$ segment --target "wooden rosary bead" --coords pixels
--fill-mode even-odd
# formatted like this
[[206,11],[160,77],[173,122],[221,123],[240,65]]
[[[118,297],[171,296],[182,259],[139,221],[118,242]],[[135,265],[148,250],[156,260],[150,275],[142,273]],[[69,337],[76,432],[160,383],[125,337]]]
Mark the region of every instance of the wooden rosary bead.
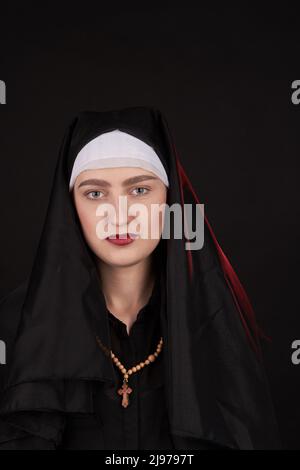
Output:
[[111,358],[115,364],[124,375],[122,387],[119,389],[117,393],[122,396],[122,405],[125,409],[129,404],[129,394],[133,391],[131,387],[128,386],[128,378],[134,373],[141,370],[146,366],[155,361],[161,351],[163,342],[163,338],[161,338],[157,346],[156,351],[152,354],[150,354],[146,360],[127,370],[114,353],[110,351]]

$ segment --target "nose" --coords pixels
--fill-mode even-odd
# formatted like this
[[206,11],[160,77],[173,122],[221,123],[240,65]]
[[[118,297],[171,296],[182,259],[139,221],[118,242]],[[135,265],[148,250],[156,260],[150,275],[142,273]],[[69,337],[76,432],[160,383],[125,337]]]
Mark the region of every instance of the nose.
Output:
[[128,225],[134,217],[134,216],[128,214],[129,207],[127,197],[119,195],[112,199],[112,204],[114,208],[111,215],[113,215],[109,218],[109,222],[111,225],[116,227],[116,233],[122,233],[127,232]]

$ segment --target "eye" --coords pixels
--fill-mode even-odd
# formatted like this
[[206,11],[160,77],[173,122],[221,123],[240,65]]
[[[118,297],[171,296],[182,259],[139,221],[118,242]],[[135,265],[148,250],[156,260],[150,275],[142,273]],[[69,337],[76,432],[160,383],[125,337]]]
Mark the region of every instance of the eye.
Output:
[[137,191],[139,192],[135,195],[143,195],[147,193],[147,191],[151,191],[147,188],[143,187],[138,187],[134,189],[133,192],[137,190],[141,190],[145,192],[143,192]]
[[100,195],[101,191],[91,191],[89,192],[84,195],[88,196],[86,197],[93,200],[98,199],[100,198],[99,193]]

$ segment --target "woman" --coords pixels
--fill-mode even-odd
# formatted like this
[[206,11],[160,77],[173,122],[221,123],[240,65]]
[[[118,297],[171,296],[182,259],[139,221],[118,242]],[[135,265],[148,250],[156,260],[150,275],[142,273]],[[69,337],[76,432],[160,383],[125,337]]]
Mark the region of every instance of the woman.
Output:
[[[199,202],[179,160],[166,120],[159,110],[148,107],[136,107],[104,112],[84,112],[75,117],[65,135],[57,163],[45,223],[29,280],[3,300],[1,318],[14,319],[14,325],[8,327],[8,368],[0,408],[0,448],[103,449],[258,449],[278,447],[276,423],[261,359],[259,333],[247,295],[219,245],[206,218],[204,225],[204,246],[200,249],[186,248],[187,235],[164,237],[166,206],[192,204],[194,212]],[[163,209],[153,223],[149,208],[162,203]],[[147,210],[139,215],[130,210],[138,201]],[[183,209],[182,226],[186,226],[187,218]],[[153,238],[151,228],[159,235]]]

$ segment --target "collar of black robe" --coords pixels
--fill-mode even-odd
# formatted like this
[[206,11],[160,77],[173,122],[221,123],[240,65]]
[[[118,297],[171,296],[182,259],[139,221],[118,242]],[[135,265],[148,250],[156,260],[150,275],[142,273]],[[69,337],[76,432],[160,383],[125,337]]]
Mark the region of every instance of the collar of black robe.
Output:
[[[23,410],[82,411],[90,409],[90,395],[81,391],[88,389],[88,383],[95,380],[115,382],[116,376],[109,354],[99,354],[95,333],[99,338],[105,350],[110,350],[109,328],[103,295],[100,290],[96,267],[84,238],[76,212],[70,198],[68,185],[73,162],[78,152],[87,142],[103,132],[119,129],[138,137],[153,147],[165,167],[170,184],[167,201],[168,205],[190,203],[194,209],[198,200],[179,160],[168,124],[160,111],[151,107],[135,107],[105,112],[81,112],[73,119],[64,137],[57,162],[45,221],[29,281],[5,391],[0,411],[7,414]],[[256,334],[256,329],[249,336],[249,326],[244,316],[245,294],[227,259],[221,250],[206,219],[202,250],[185,250],[186,238],[166,240],[166,262],[161,267],[162,298],[161,311],[165,352],[164,358],[166,394],[171,430],[174,435],[210,440],[229,447],[244,449],[272,448],[278,444],[273,410],[264,371],[249,342]]]
[[[158,312],[160,307],[159,285],[159,281],[156,276],[154,283],[150,296],[146,304],[142,307],[141,307],[131,328],[135,325],[135,326],[148,320],[150,315],[155,317]],[[107,312],[110,323],[125,337],[128,337],[127,328],[126,324],[107,309]]]

